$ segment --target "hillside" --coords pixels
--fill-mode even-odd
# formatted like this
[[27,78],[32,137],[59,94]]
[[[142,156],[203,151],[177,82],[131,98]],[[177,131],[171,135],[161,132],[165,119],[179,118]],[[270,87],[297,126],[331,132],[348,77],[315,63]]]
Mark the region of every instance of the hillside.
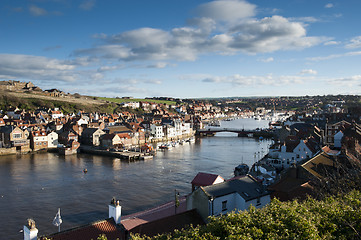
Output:
[[60,97],[48,96],[38,92],[25,92],[16,91],[0,90],[0,109],[6,110],[12,107],[16,107],[27,110],[32,111],[42,107],[51,108],[57,107],[61,109],[64,113],[76,112],[80,110],[89,111],[112,112],[118,107],[117,104],[107,103],[103,100],[101,100],[94,98],[77,95],[71,95]]

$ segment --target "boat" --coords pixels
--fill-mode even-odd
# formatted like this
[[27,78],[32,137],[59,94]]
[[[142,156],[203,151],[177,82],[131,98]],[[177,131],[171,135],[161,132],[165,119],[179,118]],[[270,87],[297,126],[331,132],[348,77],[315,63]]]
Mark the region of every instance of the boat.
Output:
[[247,164],[243,163],[241,164],[236,167],[235,167],[234,171],[234,175],[236,176],[240,176],[245,175],[249,172],[249,166]]
[[209,126],[218,127],[222,126],[220,124],[220,121],[216,120],[211,121],[208,125]]
[[166,143],[161,145],[160,144],[159,149],[164,149],[169,150],[173,147],[172,146],[170,143]]

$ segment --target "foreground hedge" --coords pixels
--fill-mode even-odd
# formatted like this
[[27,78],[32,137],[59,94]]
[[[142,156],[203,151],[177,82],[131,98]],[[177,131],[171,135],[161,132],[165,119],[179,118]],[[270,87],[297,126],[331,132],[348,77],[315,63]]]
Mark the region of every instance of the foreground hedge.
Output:
[[295,201],[285,202],[274,200],[267,206],[261,209],[256,209],[252,207],[247,211],[238,212],[219,217],[212,217],[208,225],[193,227],[182,231],[177,230],[171,234],[164,234],[152,238],[144,236],[134,235],[131,237],[138,240],[145,239],[247,239],[361,239],[361,193],[358,191],[353,191],[346,195],[337,197],[330,197],[320,201],[309,199],[302,202]]

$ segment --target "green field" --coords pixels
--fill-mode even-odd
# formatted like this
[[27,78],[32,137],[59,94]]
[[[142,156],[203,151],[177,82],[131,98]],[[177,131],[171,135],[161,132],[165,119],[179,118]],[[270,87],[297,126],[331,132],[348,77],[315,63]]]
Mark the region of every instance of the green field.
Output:
[[97,98],[103,100],[116,103],[131,102],[141,102],[158,103],[170,105],[174,105],[177,103],[174,101],[159,100],[149,99],[131,99],[113,98],[99,97]]

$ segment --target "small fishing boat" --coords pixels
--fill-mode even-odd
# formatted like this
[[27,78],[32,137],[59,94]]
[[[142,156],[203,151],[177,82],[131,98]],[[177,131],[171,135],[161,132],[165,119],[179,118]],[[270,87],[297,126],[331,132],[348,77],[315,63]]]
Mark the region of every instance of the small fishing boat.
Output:
[[249,172],[249,166],[247,164],[243,163],[241,164],[236,167],[235,167],[234,171],[234,175],[236,176],[240,176],[245,175]]

